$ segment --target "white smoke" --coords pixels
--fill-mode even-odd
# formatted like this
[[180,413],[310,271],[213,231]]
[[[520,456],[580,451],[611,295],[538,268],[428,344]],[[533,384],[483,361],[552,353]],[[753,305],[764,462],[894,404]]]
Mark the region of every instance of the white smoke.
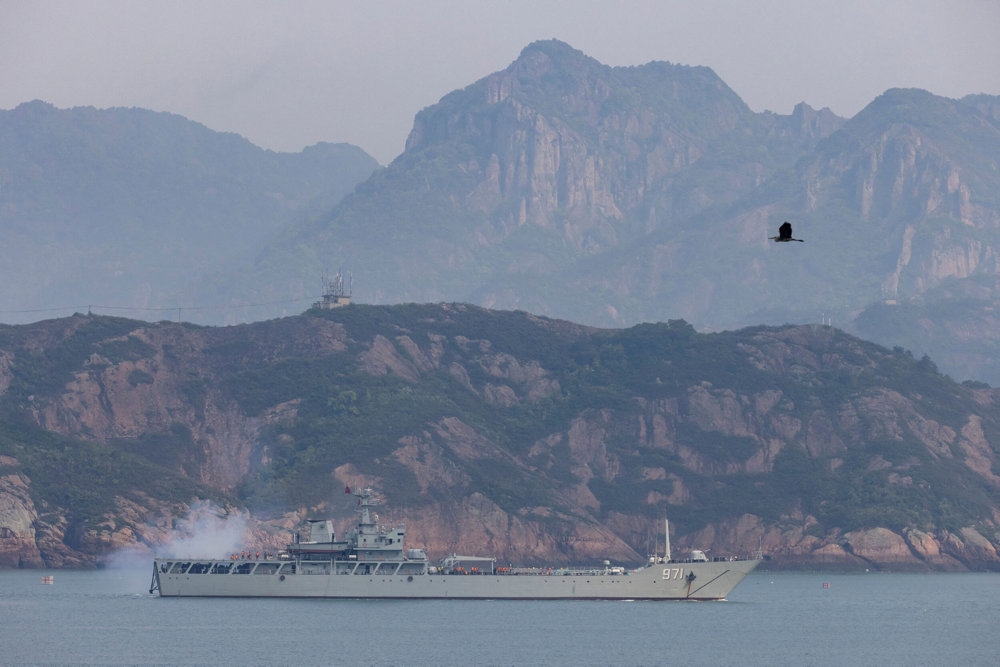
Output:
[[167,540],[155,548],[156,556],[183,558],[225,558],[246,549],[249,533],[248,517],[240,513],[229,513],[208,501],[197,501],[192,504],[187,517],[177,521]]
[[249,521],[247,515],[226,510],[209,501],[195,500],[191,505],[188,515],[175,521],[173,526],[164,539],[156,544],[140,545],[119,551],[105,559],[106,567],[132,569],[138,567],[148,567],[152,556],[171,558],[223,559],[246,550],[249,540]]

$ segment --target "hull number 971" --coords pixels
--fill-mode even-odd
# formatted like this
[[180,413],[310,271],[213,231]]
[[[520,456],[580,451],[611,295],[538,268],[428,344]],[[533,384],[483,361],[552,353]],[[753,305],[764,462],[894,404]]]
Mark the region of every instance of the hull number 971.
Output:
[[680,579],[684,577],[684,572],[683,568],[678,568],[663,568],[662,579],[667,580],[671,580]]

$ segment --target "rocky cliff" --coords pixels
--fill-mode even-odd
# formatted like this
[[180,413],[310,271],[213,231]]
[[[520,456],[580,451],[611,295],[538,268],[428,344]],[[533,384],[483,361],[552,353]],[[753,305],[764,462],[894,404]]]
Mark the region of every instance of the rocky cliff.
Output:
[[354,517],[339,488],[370,484],[383,491],[390,520],[407,522],[409,541],[436,556],[452,551],[488,552],[510,562],[583,563],[605,558],[634,564],[662,543],[662,518],[670,516],[674,549],[699,547],[732,554],[764,548],[778,567],[870,567],[953,570],[999,568],[1000,474],[996,391],[957,384],[938,374],[932,362],[866,343],[829,327],[760,328],[703,336],[682,322],[609,330],[461,305],[354,307],[237,327],[215,328],[81,316],[0,329],[0,557],[5,567],[70,566],[105,563],[126,549],[145,556],[180,538],[191,540],[207,503],[218,520],[242,516],[236,543],[274,550],[309,516],[332,516],[342,531]]

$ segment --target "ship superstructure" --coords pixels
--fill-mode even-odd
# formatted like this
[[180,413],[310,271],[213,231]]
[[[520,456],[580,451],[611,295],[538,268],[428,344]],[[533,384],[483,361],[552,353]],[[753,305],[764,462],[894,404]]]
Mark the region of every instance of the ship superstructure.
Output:
[[278,556],[241,553],[223,559],[155,558],[150,592],[165,597],[179,596],[480,599],[594,599],[721,600],[760,562],[759,558],[710,560],[698,550],[688,560],[652,557],[645,566],[630,571],[607,563],[595,568],[561,568],[497,567],[496,557],[450,555],[433,566],[422,549],[404,549],[405,528],[401,525],[393,528],[382,526],[373,508],[377,503],[374,490],[366,488],[350,492],[358,498],[359,523],[339,542],[329,520],[310,521],[309,540],[296,539]]

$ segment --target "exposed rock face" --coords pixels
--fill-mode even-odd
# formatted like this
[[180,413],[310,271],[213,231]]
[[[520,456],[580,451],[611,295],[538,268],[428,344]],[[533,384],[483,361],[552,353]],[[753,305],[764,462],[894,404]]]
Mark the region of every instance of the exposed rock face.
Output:
[[[535,512],[530,512],[523,516],[509,514],[480,494],[474,493],[457,506],[436,506],[407,521],[407,539],[413,544],[426,546],[432,555],[445,555],[449,553],[486,553],[497,556],[502,561],[517,563],[550,563],[561,554],[567,555],[567,544],[572,546],[571,557],[582,562],[592,562],[611,557],[617,561],[634,562],[642,558],[610,530],[601,526],[589,525],[577,525],[565,533],[550,533],[537,520]],[[545,508],[538,508],[536,512],[548,513]]]
[[774,566],[787,569],[829,569],[842,570],[881,569],[893,571],[964,571],[968,569],[995,568],[1000,564],[992,544],[971,527],[964,529],[962,538],[943,530],[932,534],[913,529],[900,534],[885,528],[875,528],[841,534],[836,532],[823,536],[812,535],[810,527],[816,525],[815,518],[807,516],[789,516],[782,525],[764,526],[758,517],[747,515],[738,520],[707,528],[674,544],[679,551],[711,543],[715,550],[746,553],[757,548],[770,557]]
[[38,516],[29,493],[30,480],[22,474],[6,472],[6,470],[18,465],[16,459],[5,456],[0,456],[0,567],[40,567],[42,563],[35,527]]
[[[410,318],[373,330],[370,320],[398,317],[392,308],[355,307],[338,323],[336,313],[221,329],[70,318],[19,330],[0,351],[10,379],[3,400],[51,432],[127,451],[154,434],[145,451],[164,469],[235,496],[263,477],[279,489],[298,458],[308,459],[306,489],[292,489],[308,501],[282,505],[280,495],[269,496],[271,519],[246,515],[240,541],[248,548],[273,551],[283,545],[305,517],[334,516],[342,531],[352,523],[351,509],[329,497],[327,486],[370,484],[386,492],[391,518],[408,523],[408,540],[436,557],[452,551],[492,554],[510,562],[583,563],[610,558],[633,563],[645,560],[644,550],[662,542],[662,513],[671,514],[673,549],[709,548],[719,555],[765,551],[776,566],[953,570],[999,568],[996,423],[997,391],[957,386],[905,354],[877,348],[828,327],[783,327],[701,337],[683,322],[617,333],[451,304],[415,308]],[[100,489],[107,511],[83,518],[49,502],[15,456],[0,457],[0,567],[83,567],[103,563],[126,551],[146,557],[177,537],[179,517],[205,511],[195,498],[164,500],[145,487]],[[952,512],[967,519],[959,531],[933,525],[938,480],[979,491],[948,501],[976,503],[978,514]],[[24,371],[47,351],[54,358],[68,358],[75,353],[76,364],[47,370],[41,385]],[[465,316],[489,319],[473,337],[453,323]],[[361,414],[365,410],[340,441],[324,434],[338,422]],[[897,514],[884,526],[866,507],[878,502]],[[712,505],[726,508],[709,521],[692,520]],[[395,408],[425,411],[397,425]],[[377,455],[354,449],[354,434],[377,449]],[[512,340],[483,334],[506,326],[515,332]],[[297,443],[312,432],[325,435],[306,447]],[[111,330],[84,345],[75,337]],[[242,513],[234,507],[208,511],[227,516]]]
[[[418,114],[406,145],[406,152],[414,155],[443,146],[469,146],[475,156],[460,166],[469,189],[462,194],[461,204],[488,217],[470,237],[479,245],[497,246],[526,226],[541,228],[577,252],[597,251],[628,242],[663,220],[692,214],[721,199],[730,200],[765,177],[770,168],[750,162],[717,183],[700,183],[696,190],[675,188],[675,179],[702,158],[719,138],[739,130],[748,133],[760,131],[750,110],[711,70],[655,63],[639,68],[610,68],[557,41],[532,43],[511,66],[443,99],[441,103]],[[841,121],[827,110],[819,113],[801,104],[785,126],[769,128],[777,136],[806,143],[833,131]],[[550,260],[539,265],[521,264],[520,269],[543,274],[559,268]]]
[[[963,165],[964,156],[941,141],[940,129],[921,125],[904,110],[919,105],[924,118],[939,112],[957,116],[962,124],[980,125],[969,106],[937,98],[923,91],[891,90],[876,100],[845,127],[842,139],[847,142],[864,141],[852,151],[843,144],[836,144],[837,153],[829,152],[817,157],[817,169],[824,172],[809,189],[818,203],[829,201],[830,187],[853,193],[850,203],[858,212],[861,224],[890,222],[887,229],[892,237],[886,247],[895,258],[894,266],[886,266],[887,272],[882,285],[883,293],[890,298],[923,293],[948,278],[963,279],[976,274],[994,275],[999,267],[996,253],[977,231],[996,229],[1000,221],[1000,213],[982,199],[970,196],[975,187],[966,180],[972,176]],[[942,225],[928,235],[926,230],[917,235],[917,225],[928,218],[953,221],[958,225]],[[902,121],[890,124],[873,137],[879,114],[888,114]]]
[[[273,358],[305,353],[322,354],[345,351],[344,331],[335,323],[313,318],[304,328],[282,326],[280,322],[265,323],[258,327],[236,327],[222,330],[190,329],[181,326],[139,327],[128,335],[106,342],[110,350],[135,349],[123,358],[110,358],[94,353],[70,379],[59,401],[32,408],[35,418],[41,427],[61,434],[80,434],[102,441],[118,438],[134,438],[147,433],[168,433],[176,423],[190,429],[191,439],[208,464],[199,466],[201,481],[229,490],[250,471],[250,452],[261,428],[284,413],[280,409],[257,416],[249,415],[231,400],[211,388],[211,368],[227,364],[262,364]],[[87,319],[81,316],[67,320],[76,326]]]

